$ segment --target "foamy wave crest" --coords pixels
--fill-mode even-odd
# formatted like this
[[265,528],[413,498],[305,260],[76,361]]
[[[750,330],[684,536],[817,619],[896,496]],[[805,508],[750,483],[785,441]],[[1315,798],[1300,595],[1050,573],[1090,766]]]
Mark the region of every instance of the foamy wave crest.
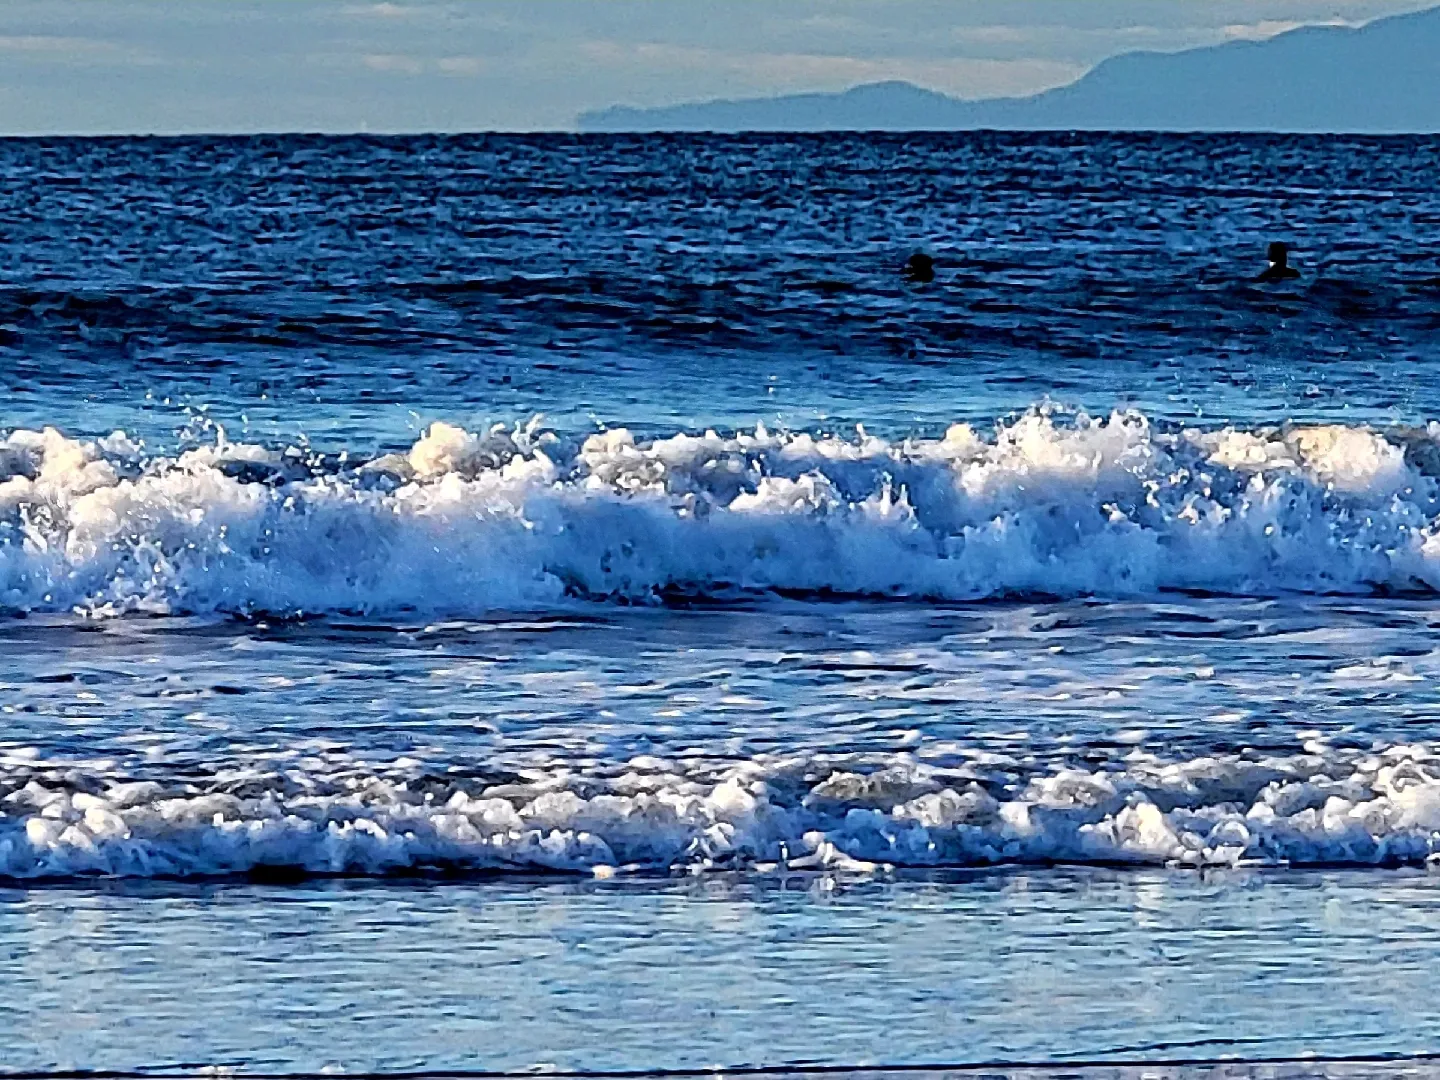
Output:
[[636,759],[605,777],[584,777],[565,770],[497,783],[373,769],[327,775],[299,770],[218,774],[207,783],[134,782],[11,760],[0,777],[0,877],[27,881],[93,875],[125,877],[208,877],[263,872],[295,875],[566,871],[592,873],[843,870],[1037,864],[1149,864],[1198,867],[1268,864],[1388,865],[1435,860],[1440,852],[1440,758],[1432,746],[1402,746],[1371,754],[1320,748],[1287,757],[1219,756],[1169,763],[1138,755],[1111,771],[1061,770],[1029,776],[985,777],[970,769],[933,769],[903,758],[859,765],[812,759],[754,760],[707,771],[651,758]]
[[150,456],[120,433],[91,443],[53,431],[15,431],[0,443],[0,606],[33,610],[315,613],[338,611],[456,613],[543,606],[573,598],[644,601],[676,595],[717,596],[748,590],[960,600],[1015,594],[1134,596],[1168,588],[1224,592],[1432,590],[1440,585],[1440,426],[1401,432],[1339,426],[1163,431],[1135,411],[1094,418],[1038,409],[985,435],[959,424],[939,439],[888,442],[859,430],[851,437],[767,433],[679,435],[645,442],[620,429],[569,442],[529,426],[474,434],[437,422],[408,452],[366,461],[227,442],[171,456]]

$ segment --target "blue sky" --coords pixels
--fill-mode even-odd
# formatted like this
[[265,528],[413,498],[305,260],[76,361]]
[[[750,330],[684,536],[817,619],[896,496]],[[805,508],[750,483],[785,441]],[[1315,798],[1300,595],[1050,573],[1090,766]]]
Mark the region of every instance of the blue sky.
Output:
[[0,133],[508,130],[567,129],[581,110],[616,103],[647,105],[847,86],[885,79],[903,79],[968,98],[1026,94],[1070,81],[1107,56],[1136,49],[1172,50],[1242,38],[1261,38],[1307,23],[1360,21],[1434,5],[1435,0],[457,0],[203,0],[0,0]]

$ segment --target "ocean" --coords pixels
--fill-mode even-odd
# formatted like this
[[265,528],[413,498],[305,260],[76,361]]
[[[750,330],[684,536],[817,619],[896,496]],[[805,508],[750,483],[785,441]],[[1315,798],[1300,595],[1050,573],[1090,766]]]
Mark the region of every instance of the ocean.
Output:
[[[1440,1054],[1440,139],[979,133],[973,135],[308,137],[0,140],[0,958],[0,1070],[641,1070],[1375,1057]],[[1270,240],[1289,243],[1297,281],[1257,283]],[[922,250],[935,258],[934,281],[907,281],[900,268]]]

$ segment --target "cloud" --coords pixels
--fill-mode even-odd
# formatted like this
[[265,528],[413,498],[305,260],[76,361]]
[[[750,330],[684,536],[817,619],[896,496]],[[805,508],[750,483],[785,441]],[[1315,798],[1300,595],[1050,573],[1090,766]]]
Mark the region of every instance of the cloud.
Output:
[[416,57],[400,54],[365,54],[360,58],[363,65],[370,70],[378,72],[418,75],[423,74],[426,66],[424,61]]
[[40,54],[52,57],[117,57],[125,55],[135,55],[135,51],[126,48],[114,42],[75,36],[29,34],[0,36],[0,51]]
[[1221,35],[1227,40],[1264,40],[1307,26],[1353,27],[1361,24],[1339,18],[1332,18],[1324,20],[1304,22],[1285,20],[1264,20],[1247,24],[1229,24],[1221,27]]
[[[20,71],[49,68],[75,71],[160,66],[165,60],[159,55],[139,46],[85,36],[54,34],[0,34],[0,55],[10,54],[7,64]],[[0,75],[5,74],[0,64]]]
[[[408,76],[420,76],[437,74],[447,76],[478,76],[491,70],[492,62],[483,57],[459,55],[435,57],[428,57],[395,53],[373,53],[363,55],[360,60],[364,67],[371,71]],[[323,58],[332,64],[339,58],[334,55]]]
[[347,5],[340,9],[342,14],[355,17],[387,19],[412,19],[429,17],[434,13],[434,9],[414,4],[399,4],[391,2],[380,2],[371,4]]
[[1045,57],[1079,62],[1081,57],[1102,57],[1133,49],[1181,49],[1233,40],[1262,40],[1305,26],[1357,26],[1361,24],[1337,18],[1322,20],[1262,20],[1251,23],[1232,23],[1220,25],[1193,24],[1161,26],[1137,24],[1082,28],[1046,23],[1023,25],[972,25],[951,27],[947,39],[959,48],[983,48],[1000,58]]
[[439,58],[436,62],[436,68],[441,74],[460,76],[474,76],[482,74],[489,70],[492,66],[490,62],[484,58],[473,56],[449,56]]
[[622,70],[642,69],[653,74],[703,71],[711,77],[723,77],[735,84],[735,92],[761,92],[838,89],[866,82],[903,80],[966,97],[992,97],[1031,93],[1073,81],[1088,69],[1083,65],[1036,58],[1001,60],[972,58],[916,59],[901,57],[871,58],[796,52],[775,53],[735,51],[648,42],[632,43],[610,40],[585,42],[580,50],[590,63]]

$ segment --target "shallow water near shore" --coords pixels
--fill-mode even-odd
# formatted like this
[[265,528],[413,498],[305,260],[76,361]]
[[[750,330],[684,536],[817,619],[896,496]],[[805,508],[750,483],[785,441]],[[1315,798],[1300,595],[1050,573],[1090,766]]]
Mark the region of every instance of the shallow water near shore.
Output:
[[247,1071],[560,1068],[581,1070],[802,1064],[894,1064],[1378,1055],[1436,1051],[1437,895],[1432,877],[1417,871],[1126,872],[1048,870],[851,881],[823,875],[712,878],[641,886],[523,880],[468,884],[384,884],[69,887],[0,892],[0,915],[11,971],[0,1050],[9,1068],[128,1068],[184,1063],[229,1064]]

